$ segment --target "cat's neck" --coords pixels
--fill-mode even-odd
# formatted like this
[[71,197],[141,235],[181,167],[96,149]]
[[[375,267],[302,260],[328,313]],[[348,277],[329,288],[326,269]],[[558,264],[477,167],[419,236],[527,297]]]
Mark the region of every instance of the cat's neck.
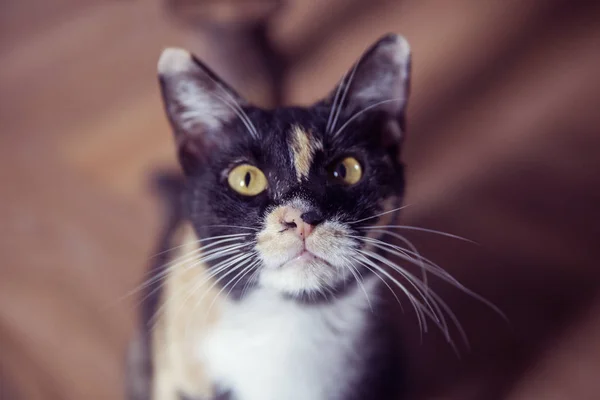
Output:
[[[340,392],[340,388],[350,388],[354,383],[355,376],[349,365],[360,365],[362,361],[354,358],[365,356],[359,352],[347,352],[361,342],[368,329],[371,312],[365,293],[373,298],[376,280],[368,278],[365,282],[365,292],[360,287],[353,287],[344,295],[327,302],[305,303],[284,297],[274,291],[258,288],[240,300],[225,300],[218,319],[198,341],[195,353],[213,381],[236,389],[243,399],[324,398],[322,394]],[[251,377],[248,370],[257,371]]]

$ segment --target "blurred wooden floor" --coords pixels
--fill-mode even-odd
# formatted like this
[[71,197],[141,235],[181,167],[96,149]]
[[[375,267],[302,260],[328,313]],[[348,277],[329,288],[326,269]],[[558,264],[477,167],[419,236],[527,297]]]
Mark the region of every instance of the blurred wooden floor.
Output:
[[133,323],[133,298],[117,301],[135,285],[146,263],[158,226],[157,211],[147,190],[147,174],[152,167],[172,163],[172,150],[156,87],[155,68],[157,56],[164,45],[182,40],[180,35],[161,14],[156,2],[150,6],[134,2],[73,1],[63,0],[52,2],[35,1],[2,3],[1,84],[0,118],[2,129],[0,140],[2,195],[2,261],[0,290],[0,370],[22,390],[24,399],[76,398],[121,399],[123,349]]
[[[437,287],[465,324],[475,348],[462,364],[434,333],[414,349],[415,380],[438,395],[441,387],[463,399],[481,399],[481,385],[495,388],[487,399],[587,399],[600,392],[600,322],[593,297],[599,294],[600,184],[600,30],[597,7],[562,1],[437,1],[373,2],[374,7],[353,0],[332,0],[327,10],[301,1],[287,8],[272,32],[282,48],[311,53],[293,70],[288,84],[292,101],[306,104],[324,94],[369,43],[386,31],[405,33],[414,48],[413,96],[410,107],[410,135],[405,152],[409,171],[408,203],[414,203],[404,219],[410,223],[447,230],[477,240],[484,249],[475,251],[443,240],[419,236],[413,240],[461,280],[502,307],[512,320],[512,333],[486,310],[467,307],[468,300],[441,286]],[[174,165],[170,132],[162,112],[155,73],[156,60],[163,46],[186,46],[210,60],[212,56],[201,39],[166,16],[157,0],[135,1],[11,0],[0,3],[0,320],[0,397],[29,399],[122,399],[124,349],[134,323],[135,298],[121,298],[139,283],[160,225],[159,210],[148,188],[148,173],[158,167]],[[514,383],[493,383],[485,374],[514,377]],[[319,37],[333,20],[339,30]],[[408,341],[415,330],[406,327]],[[405,324],[415,325],[408,315]]]

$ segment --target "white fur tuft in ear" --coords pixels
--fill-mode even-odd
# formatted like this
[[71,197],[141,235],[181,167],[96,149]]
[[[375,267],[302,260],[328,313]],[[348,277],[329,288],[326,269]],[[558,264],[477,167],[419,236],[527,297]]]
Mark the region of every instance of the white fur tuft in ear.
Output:
[[404,63],[410,56],[411,51],[410,46],[407,40],[401,35],[394,34],[390,36],[394,39],[391,43],[394,49],[396,57],[395,58],[396,62],[400,63]]
[[399,35],[393,35],[394,41],[390,43],[392,54],[392,58],[400,71],[400,78],[403,82],[407,82],[410,77],[410,60],[411,56],[410,51],[410,45],[407,40],[403,36]]
[[159,59],[157,68],[159,75],[163,76],[182,73],[188,71],[194,67],[194,62],[190,53],[184,49],[178,48],[166,48],[162,53]]
[[409,71],[411,55],[411,50],[410,46],[408,42],[403,36],[399,35],[393,35],[394,41],[390,45],[392,48],[393,54],[393,58],[394,62],[398,65],[402,72],[402,76],[403,80],[407,80],[409,76],[410,71]]
[[168,114],[178,135],[196,136],[203,135],[210,131],[218,131],[227,122],[232,120],[236,114],[233,104],[239,104],[233,92],[229,92],[225,85],[203,65],[193,57],[192,53],[180,48],[167,48],[162,53],[158,62],[158,73],[162,83],[163,94]]

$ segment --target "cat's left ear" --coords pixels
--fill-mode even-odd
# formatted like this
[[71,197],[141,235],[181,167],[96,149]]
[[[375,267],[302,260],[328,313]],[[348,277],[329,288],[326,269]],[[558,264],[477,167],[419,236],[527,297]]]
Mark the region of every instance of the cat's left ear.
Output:
[[377,113],[385,118],[386,130],[384,140],[390,144],[401,141],[404,128],[404,116],[409,93],[411,55],[410,46],[404,37],[394,34],[388,34],[380,39],[365,52],[358,61],[344,76],[339,84],[326,100],[330,105],[332,110],[327,129],[333,134],[341,133],[340,129],[352,119],[353,121],[371,114]]

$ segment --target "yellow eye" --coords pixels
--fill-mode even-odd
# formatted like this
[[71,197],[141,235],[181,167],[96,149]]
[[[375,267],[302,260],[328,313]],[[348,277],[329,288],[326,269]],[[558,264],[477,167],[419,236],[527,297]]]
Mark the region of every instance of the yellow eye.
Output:
[[253,196],[257,195],[266,189],[267,185],[267,181],[265,176],[261,170],[249,164],[243,164],[234,168],[229,172],[228,179],[228,183],[232,189],[241,194],[247,196]]
[[333,164],[329,172],[331,179],[348,185],[352,185],[356,183],[361,179],[362,175],[362,168],[359,162],[355,158],[351,157],[347,157],[342,160]]

